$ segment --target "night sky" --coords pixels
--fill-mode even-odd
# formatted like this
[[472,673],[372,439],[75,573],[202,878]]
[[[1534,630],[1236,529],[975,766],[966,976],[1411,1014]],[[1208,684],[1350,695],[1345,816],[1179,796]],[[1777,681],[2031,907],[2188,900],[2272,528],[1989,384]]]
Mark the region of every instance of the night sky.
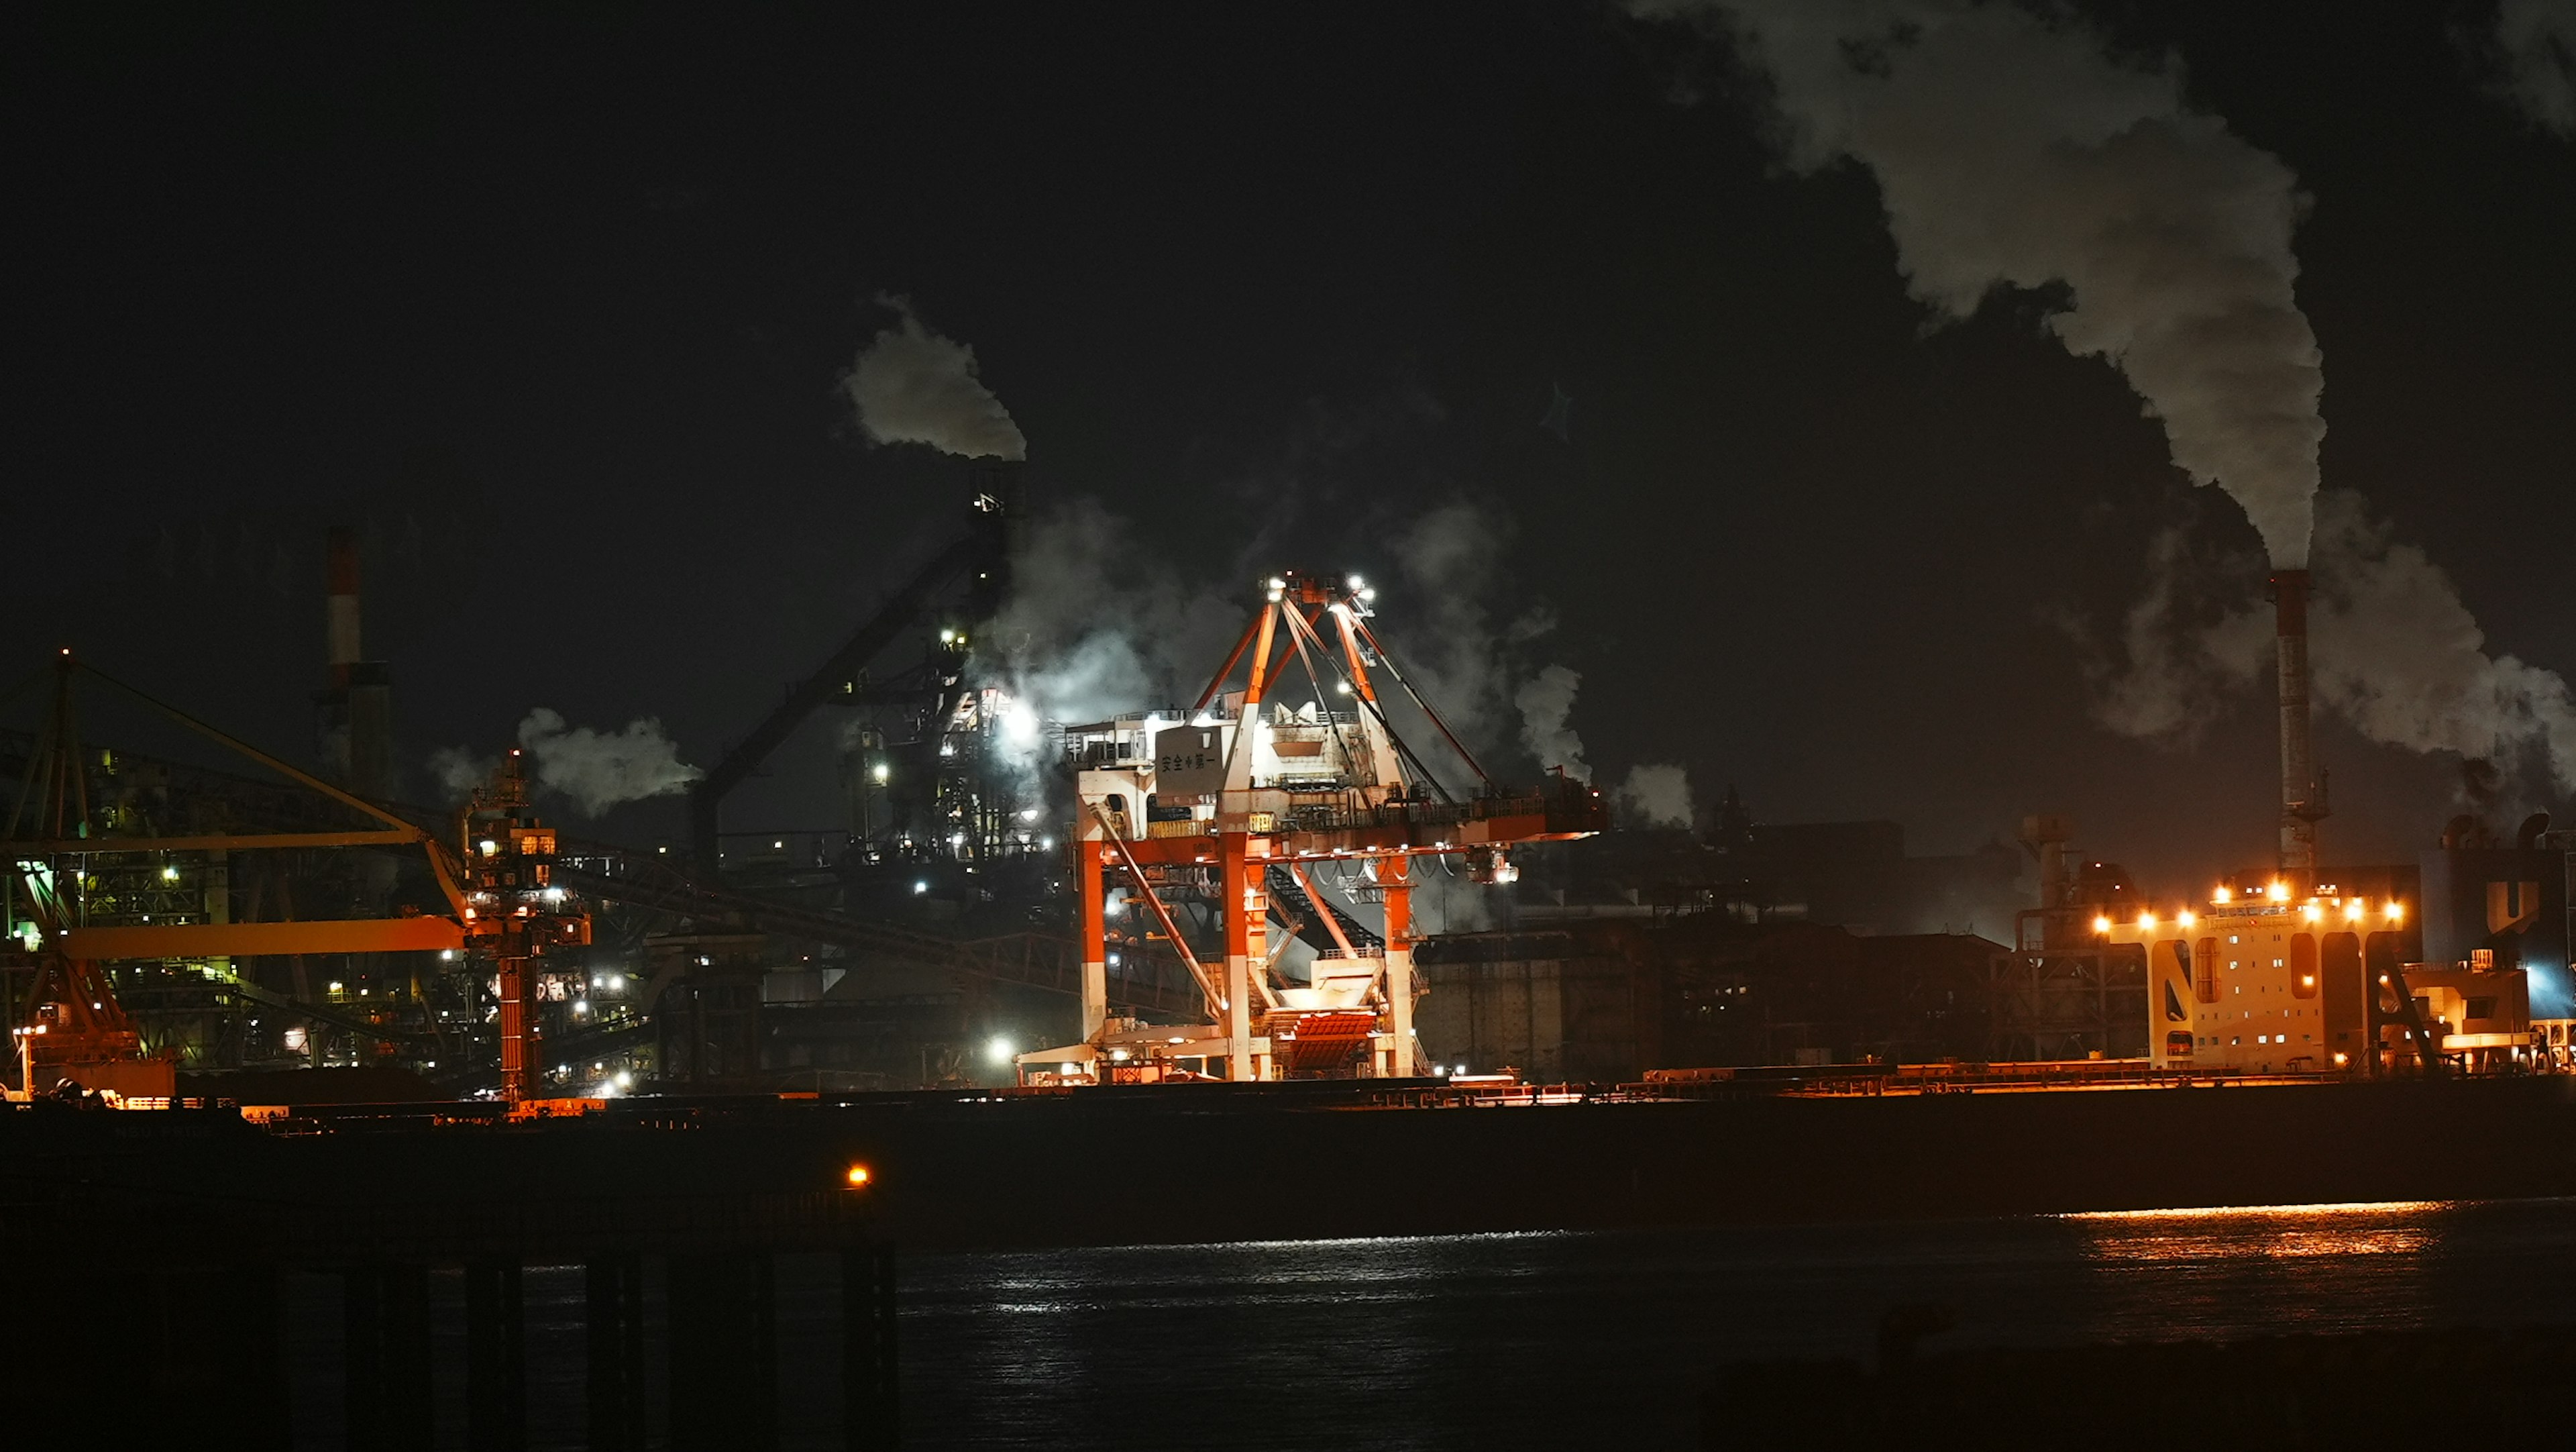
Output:
[[[921,449],[868,446],[835,386],[897,292],[976,355],[1030,441],[1029,486],[1041,511],[1087,495],[1133,525],[1117,568],[1235,592],[1280,565],[1393,575],[1392,537],[1461,499],[1510,527],[1488,590],[1497,621],[1545,603],[1560,623],[1527,657],[1582,672],[1574,722],[1606,777],[1648,760],[1686,763],[1704,803],[1734,782],[1764,820],[1897,819],[1915,851],[1964,851],[2044,809],[2076,816],[2084,844],[2175,890],[2269,857],[2276,782],[2268,685],[2207,704],[2213,723],[2187,751],[2123,740],[2093,722],[2072,619],[2108,629],[2140,586],[2147,538],[2181,520],[2218,551],[2253,547],[2234,504],[2184,481],[2125,381],[2043,336],[2029,296],[1936,332],[1907,295],[1867,172],[1796,176],[1776,165],[1725,51],[1594,4],[846,7],[829,22],[782,7],[240,8],[30,8],[11,25],[12,372],[0,685],[60,645],[262,743],[303,755],[321,666],[322,529],[342,521],[367,531],[369,653],[389,661],[411,769],[435,746],[499,747],[531,706],[603,727],[658,716],[692,762],[709,762],[957,526],[960,466]],[[2197,100],[2295,169],[2310,195],[2298,295],[2325,351],[2326,483],[2359,492],[2452,574],[2496,650],[2576,676],[2576,153],[2490,94],[2454,36],[2483,22],[2477,5],[2088,5],[2120,43],[2181,54]],[[2327,861],[2411,859],[2452,812],[2458,760],[2372,746],[2328,718],[2318,748],[2336,778]],[[743,797],[729,826],[831,826],[829,729],[816,727]],[[677,837],[677,802],[621,808],[605,829],[636,841]],[[1557,386],[1574,399],[1567,442],[1538,426]],[[1400,651],[1408,602],[1390,591],[1382,630]]]

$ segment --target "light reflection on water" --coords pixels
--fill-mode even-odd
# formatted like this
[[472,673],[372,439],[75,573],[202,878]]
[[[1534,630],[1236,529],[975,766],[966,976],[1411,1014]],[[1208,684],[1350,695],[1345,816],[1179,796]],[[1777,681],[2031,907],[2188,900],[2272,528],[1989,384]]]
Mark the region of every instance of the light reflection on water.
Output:
[[[2255,1207],[1969,1221],[1754,1227],[1608,1235],[1540,1234],[1269,1242],[907,1257],[901,1270],[905,1446],[938,1449],[1260,1448],[1469,1449],[1696,1446],[1696,1394],[1711,1367],[1726,1360],[1869,1355],[1878,1318],[1892,1305],[1927,1302],[1948,1308],[1956,1325],[1927,1348],[2237,1337],[2426,1324],[2510,1325],[2576,1320],[2576,1201]],[[837,1447],[837,1289],[828,1258],[783,1257],[777,1268],[784,1445]],[[579,1447],[582,1398],[578,1270],[529,1273],[531,1446]],[[316,1280],[298,1317],[296,1443],[335,1445],[336,1283]],[[437,1444],[461,1447],[461,1384],[443,1371]],[[441,1361],[461,1365],[461,1316],[442,1330]],[[660,1339],[658,1288],[647,1294],[649,1336]],[[433,1299],[455,1303],[462,1289],[441,1279]]]
[[2438,1212],[2454,1208],[2451,1202],[2412,1201],[2086,1213],[2059,1217],[2082,1225],[2092,1235],[2080,1243],[2088,1256],[2108,1262],[2183,1263],[2254,1257],[2274,1259],[2415,1254],[2433,1246]]
[[2412,1203],[2167,1211],[1987,1221],[1750,1228],[1650,1234],[1444,1237],[1324,1242],[1269,1242],[932,1257],[913,1262],[906,1281],[907,1445],[964,1449],[1184,1447],[1478,1448],[1695,1445],[1695,1393],[1708,1368],[1726,1359],[1868,1355],[1878,1317],[1892,1304],[1932,1301],[1951,1310],[1957,1326],[1931,1347],[2231,1337],[2433,1323],[2515,1324],[2576,1317],[2576,1202]]

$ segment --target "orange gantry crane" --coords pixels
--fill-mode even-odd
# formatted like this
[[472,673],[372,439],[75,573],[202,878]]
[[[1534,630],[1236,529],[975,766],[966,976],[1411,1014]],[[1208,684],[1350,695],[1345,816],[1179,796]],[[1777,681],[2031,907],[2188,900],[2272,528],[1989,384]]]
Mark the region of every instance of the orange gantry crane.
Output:
[[[529,997],[535,960],[556,949],[589,942],[587,910],[550,881],[555,835],[532,815],[516,750],[458,816],[455,847],[400,815],[270,756],[73,658],[66,649],[57,656],[53,703],[39,730],[0,847],[16,898],[28,910],[35,970],[11,1015],[25,1094],[43,1092],[63,1080],[133,1098],[166,1099],[174,1092],[175,1059],[146,1053],[102,965],[115,960],[179,960],[292,954],[462,951],[490,963],[498,989],[503,1095],[514,1102],[536,1097],[537,1075]],[[88,924],[74,888],[89,861],[139,854],[417,846],[423,853],[450,912],[342,920]],[[354,811],[377,825],[346,830],[172,836],[115,832],[91,800],[88,759],[77,738],[73,686],[85,675],[166,718]]]
[[[1599,792],[1558,772],[1541,789],[1512,791],[1495,782],[1389,657],[1372,628],[1374,591],[1355,577],[1340,583],[1288,572],[1267,580],[1262,605],[1198,701],[1186,712],[1138,714],[1065,730],[1080,814],[1069,833],[1081,908],[1083,1042],[1019,1055],[1022,1080],[1033,1083],[1153,1082],[1198,1076],[1243,1081],[1326,1075],[1415,1076],[1423,1062],[1413,1025],[1412,890],[1417,861],[1462,856],[1474,882],[1507,885],[1518,877],[1507,851],[1517,844],[1585,837],[1608,826]],[[1202,1025],[1151,1025],[1108,1017],[1110,888],[1144,908],[1199,987],[1208,1020]],[[1473,793],[1454,796],[1396,732],[1378,687],[1382,677],[1410,701],[1477,780]],[[1273,910],[1320,926],[1329,939],[1298,977],[1284,970],[1296,928],[1273,934]],[[1201,959],[1181,923],[1193,904],[1212,905],[1222,949]],[[1332,907],[1320,885],[1328,877],[1353,885],[1351,899],[1382,908],[1381,929]]]

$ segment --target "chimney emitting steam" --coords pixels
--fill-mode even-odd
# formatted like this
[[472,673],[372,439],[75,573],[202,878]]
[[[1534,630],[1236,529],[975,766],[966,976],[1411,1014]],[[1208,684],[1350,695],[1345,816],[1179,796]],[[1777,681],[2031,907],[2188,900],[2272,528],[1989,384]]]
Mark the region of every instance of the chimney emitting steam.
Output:
[[2325,794],[2312,762],[2307,620],[2310,579],[2305,569],[2275,569],[2270,577],[2276,616],[2281,785],[2281,810],[2279,826],[2279,869],[2301,891],[2312,885],[2316,866],[2315,822],[2328,814]]

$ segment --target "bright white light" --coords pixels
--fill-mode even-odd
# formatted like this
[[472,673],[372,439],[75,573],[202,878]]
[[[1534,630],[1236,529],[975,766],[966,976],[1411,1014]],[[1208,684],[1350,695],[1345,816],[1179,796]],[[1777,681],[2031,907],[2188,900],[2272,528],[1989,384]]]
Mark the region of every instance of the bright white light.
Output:
[[2187,909],[2178,913],[2177,922],[2181,928],[2190,929],[2196,925],[2196,916]]
[[1006,743],[1016,749],[1024,750],[1036,746],[1042,734],[1043,722],[1036,711],[1023,703],[1014,702],[1001,713],[1002,734]]
[[1106,960],[1108,966],[1116,967],[1121,964],[1121,956],[1115,951],[1108,953]]
[[926,880],[917,880],[913,886],[913,894],[918,895],[926,894],[928,886]]
[[1364,602],[1371,602],[1377,597],[1377,591],[1372,587],[1365,587],[1359,593],[1360,599]]
[[453,949],[440,950],[439,959],[443,962],[453,962],[457,957],[457,951]]
[[1034,822],[1040,814],[1040,808],[1031,807],[1022,810],[1019,814],[1021,820],[1025,822]]
[[589,1005],[586,1000],[577,1000],[573,1006],[573,1011],[578,1015],[587,1013]]
[[614,1077],[614,1081],[619,1088],[631,1088],[633,1081],[632,1073],[621,1069]]
[[175,866],[164,866],[161,871],[161,876],[164,881],[176,882],[179,877],[179,869]]
[[1344,695],[1352,695],[1352,685],[1346,680],[1336,682],[1337,693]]
[[1053,842],[1051,837],[1042,837],[1039,841],[1040,850],[1052,850]]
[[1082,1071],[1080,1064],[1067,1062],[1060,1065],[1060,1072],[1066,1076],[1079,1075]]
[[626,977],[621,973],[611,974],[610,987],[614,990],[622,990],[626,985]]
[[996,1037],[990,1040],[986,1048],[987,1058],[995,1064],[1007,1063],[1013,1057],[1014,1045],[1007,1037]]
[[887,781],[889,776],[889,768],[886,763],[880,762],[873,767],[872,774],[875,781],[882,783]]
[[1349,590],[1355,593],[1365,589],[1365,581],[1358,575],[1354,574],[1348,577],[1347,585]]

